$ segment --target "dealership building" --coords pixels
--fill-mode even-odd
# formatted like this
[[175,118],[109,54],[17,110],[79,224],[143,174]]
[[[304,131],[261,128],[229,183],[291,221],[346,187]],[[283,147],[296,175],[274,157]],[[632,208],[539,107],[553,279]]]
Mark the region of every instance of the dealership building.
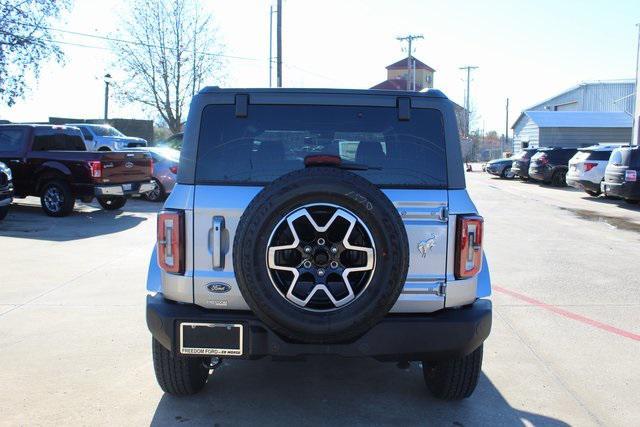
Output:
[[603,143],[629,143],[631,139],[635,98],[635,80],[616,80],[610,81],[585,82],[529,108],[522,112],[512,127],[514,134],[514,153],[525,147],[577,147]]

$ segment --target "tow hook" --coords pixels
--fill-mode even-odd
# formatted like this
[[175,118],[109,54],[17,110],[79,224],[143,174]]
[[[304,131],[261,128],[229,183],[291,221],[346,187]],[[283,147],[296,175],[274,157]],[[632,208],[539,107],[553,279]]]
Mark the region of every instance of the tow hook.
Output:
[[218,357],[213,357],[207,362],[207,361],[203,362],[203,366],[208,369],[208,370],[213,371],[220,367],[223,361],[223,359]]

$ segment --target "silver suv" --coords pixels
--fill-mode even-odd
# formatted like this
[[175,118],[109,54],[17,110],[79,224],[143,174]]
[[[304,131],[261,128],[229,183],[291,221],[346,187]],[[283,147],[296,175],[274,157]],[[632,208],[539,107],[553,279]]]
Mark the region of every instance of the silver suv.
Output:
[[482,248],[483,222],[466,190],[456,119],[452,104],[439,90],[423,93],[367,90],[237,89],[206,88],[193,98],[187,123],[176,186],[158,216],[157,243],[148,273],[147,324],[153,336],[153,358],[157,380],[164,391],[178,396],[197,393],[223,358],[257,359],[262,357],[297,358],[312,354],[332,354],[399,362],[422,361],[425,382],[436,398],[459,399],[472,395],[481,369],[483,343],[491,329],[490,279]]

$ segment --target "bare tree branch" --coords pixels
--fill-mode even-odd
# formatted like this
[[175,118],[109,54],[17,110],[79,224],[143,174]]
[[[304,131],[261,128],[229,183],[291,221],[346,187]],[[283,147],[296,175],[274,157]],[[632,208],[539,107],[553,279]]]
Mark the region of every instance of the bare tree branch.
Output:
[[69,7],[69,0],[0,0],[0,102],[12,107],[16,100],[24,95],[26,88],[26,75],[30,72],[38,77],[41,63],[51,57],[59,61],[63,61],[63,52],[51,39],[49,30],[46,24],[59,16],[61,12]]
[[218,77],[223,67],[223,61],[215,54],[220,54],[223,46],[218,40],[211,15],[204,13],[202,5],[199,0],[132,0],[129,16],[124,19],[125,39],[135,41],[135,44],[129,43],[113,42],[112,47],[118,58],[117,65],[127,73],[127,82],[120,85],[120,95],[125,101],[136,102],[154,108],[162,119],[173,132],[178,132],[186,113],[185,108],[193,94],[214,77]]

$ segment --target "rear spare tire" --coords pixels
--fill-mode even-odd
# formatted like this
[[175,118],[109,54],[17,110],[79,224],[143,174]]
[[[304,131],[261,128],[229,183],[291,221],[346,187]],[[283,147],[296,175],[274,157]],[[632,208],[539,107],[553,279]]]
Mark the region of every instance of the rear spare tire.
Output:
[[239,288],[248,305],[263,322],[279,334],[298,341],[317,343],[341,342],[362,334],[383,318],[395,303],[405,282],[408,266],[408,244],[405,228],[396,208],[378,188],[358,175],[334,167],[315,167],[293,172],[280,178],[262,190],[247,207],[240,221],[234,238],[233,255],[235,273]]

